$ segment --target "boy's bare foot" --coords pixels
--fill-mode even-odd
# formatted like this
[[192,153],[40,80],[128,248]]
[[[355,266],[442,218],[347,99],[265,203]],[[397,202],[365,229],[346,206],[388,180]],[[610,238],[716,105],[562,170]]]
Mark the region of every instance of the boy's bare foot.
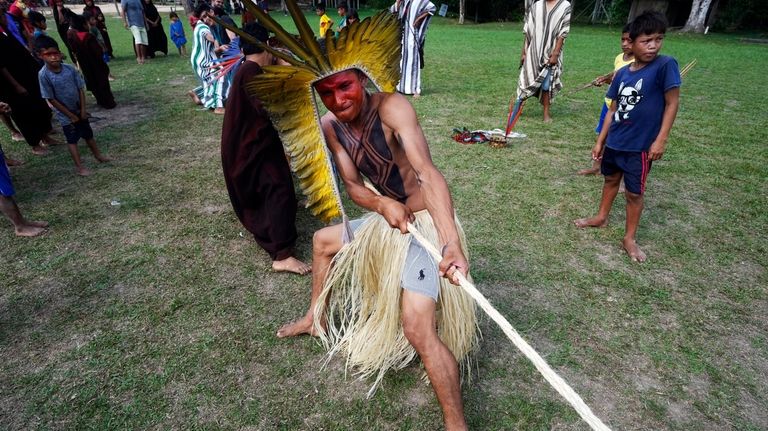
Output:
[[224,115],[225,113],[225,108],[221,107],[214,109],[213,113],[219,115]]
[[202,101],[201,100],[193,90],[191,90],[187,93],[196,105],[202,105]]
[[593,217],[591,218],[587,218],[577,219],[573,221],[574,225],[579,228],[595,227],[600,228],[607,226],[608,222],[607,219],[602,219],[598,217]]
[[24,139],[23,135],[19,132],[12,132],[11,135],[11,139],[14,141],[20,141],[24,140]]
[[23,165],[24,161],[14,159],[6,157],[5,159],[6,165],[10,167]]
[[595,175],[601,172],[599,167],[597,168],[592,168],[582,169],[578,171],[577,170],[577,175],[584,175],[582,176]]
[[[28,222],[23,225],[15,228],[15,235],[23,237],[33,237],[38,236],[46,232],[48,223],[44,222]],[[44,226],[39,225],[44,223]]]
[[60,145],[61,143],[60,141],[51,137],[50,135],[46,135],[41,141],[41,145],[51,146]]
[[85,177],[88,176],[92,175],[92,172],[88,169],[84,167],[79,167],[81,168],[77,168],[76,171],[77,175]]
[[95,158],[98,162],[103,163],[109,162],[115,160],[114,158],[107,156],[101,155],[103,156],[95,157]]
[[632,261],[637,262],[642,262],[646,261],[647,257],[645,253],[641,250],[634,239],[629,239],[625,238],[622,242],[622,246]]
[[38,145],[33,147],[32,148],[32,152],[34,155],[43,156],[48,154],[48,150],[41,146],[42,145]]
[[292,337],[306,334],[313,336],[318,336],[313,325],[313,318],[305,316],[298,320],[282,326],[277,332],[277,337],[280,338]]
[[116,78],[112,75],[110,74],[108,77],[108,81],[115,81]]
[[553,120],[551,116],[546,116],[543,118],[543,122],[546,123],[551,123]]
[[273,261],[272,266],[273,270],[280,272],[290,272],[295,273],[301,275],[305,275],[311,272],[311,267],[304,263],[293,257],[289,257],[285,259]]
[[421,94],[419,93],[415,93],[414,95],[413,93],[413,98],[420,98],[421,96]]

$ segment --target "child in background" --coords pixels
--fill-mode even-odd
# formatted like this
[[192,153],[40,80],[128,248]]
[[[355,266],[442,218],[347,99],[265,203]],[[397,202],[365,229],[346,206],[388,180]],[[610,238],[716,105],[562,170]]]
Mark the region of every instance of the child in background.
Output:
[[42,35],[47,35],[47,25],[45,17],[42,13],[35,11],[31,11],[28,15],[29,20],[34,29],[33,34],[33,40]]
[[[614,62],[614,68],[613,72],[598,77],[591,83],[595,86],[599,87],[605,84],[611,84],[614,76],[621,68],[633,62],[634,58],[631,49],[631,43],[629,37],[629,23],[622,28],[621,45],[622,52],[615,57]],[[605,117],[610,107],[611,99],[605,97],[598,123],[595,130],[598,135],[601,132]],[[576,173],[579,175],[597,175],[600,171],[600,160],[593,160],[593,164],[591,168],[581,170]]]
[[325,12],[325,5],[321,2],[316,5],[316,14],[320,17],[319,24],[319,31],[318,36],[320,39],[324,39],[328,31],[332,29],[334,22],[328,16]]
[[[99,30],[98,25],[98,21],[96,16],[85,10],[82,15],[86,19],[89,32],[97,41],[102,50],[102,59],[107,65],[110,61],[110,56],[108,52],[108,48],[103,37],[103,33]],[[108,81],[114,81],[115,79],[110,70],[108,74]]]
[[341,2],[337,8],[337,12],[340,17],[338,26],[337,35],[347,24],[347,19],[348,7],[346,2]]
[[182,22],[179,19],[178,15],[174,12],[170,12],[169,17],[171,23],[169,29],[169,33],[171,38],[173,42],[176,46],[179,52],[180,56],[186,56],[186,48],[185,46],[187,42],[184,31]]
[[351,8],[353,9],[350,9],[347,15],[346,22],[346,26],[348,26],[352,24],[360,21],[359,15],[357,9]]
[[62,64],[62,55],[55,40],[47,36],[41,36],[36,41],[35,47],[38,54],[45,62],[45,66],[39,71],[38,76],[42,97],[53,107],[57,118],[62,126],[70,154],[76,167],[76,173],[81,176],[89,176],[92,172],[84,167],[81,161],[77,145],[80,138],[85,139],[86,143],[96,160],[103,163],[112,159],[101,154],[96,144],[86,111],[85,100],[84,81],[75,68],[67,64]]
[[575,220],[575,225],[580,228],[607,226],[609,214],[623,175],[626,189],[626,228],[622,246],[633,261],[642,262],[646,260],[646,255],[637,245],[636,234],[644,203],[645,184],[652,161],[661,159],[665,151],[667,140],[678,110],[681,80],[677,61],[672,57],[659,55],[667,26],[666,18],[660,12],[650,11],[637,16],[629,28],[629,40],[634,61],[617,72],[607,93],[612,102],[592,152],[593,159],[601,160],[601,171],[605,178],[598,214],[594,217]]

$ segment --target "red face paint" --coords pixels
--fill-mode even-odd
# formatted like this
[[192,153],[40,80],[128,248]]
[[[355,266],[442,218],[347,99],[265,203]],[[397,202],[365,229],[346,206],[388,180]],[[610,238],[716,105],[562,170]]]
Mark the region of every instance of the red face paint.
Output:
[[324,105],[336,116],[339,121],[346,123],[354,121],[359,115],[362,110],[365,99],[365,78],[354,70],[348,70],[328,77],[316,83],[314,86]]

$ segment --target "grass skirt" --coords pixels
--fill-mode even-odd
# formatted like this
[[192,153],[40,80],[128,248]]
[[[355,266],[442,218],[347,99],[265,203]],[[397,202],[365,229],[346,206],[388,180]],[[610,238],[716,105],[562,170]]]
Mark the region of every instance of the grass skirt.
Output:
[[[334,259],[315,310],[316,320],[327,313],[328,329],[320,338],[328,351],[328,361],[336,353],[346,356],[346,366],[362,379],[376,377],[368,396],[372,396],[387,370],[404,368],[415,358],[416,352],[404,335],[401,320],[401,275],[412,236],[391,228],[383,217],[375,213],[368,213],[355,233],[355,239],[341,249]],[[468,353],[476,347],[478,339],[476,305],[472,299],[461,287],[452,285],[441,277],[436,313],[439,336],[458,361],[464,374],[468,375],[470,360]],[[431,217],[427,211],[419,211],[413,225],[433,243],[437,245],[438,237]],[[465,236],[457,219],[462,249],[467,257]]]

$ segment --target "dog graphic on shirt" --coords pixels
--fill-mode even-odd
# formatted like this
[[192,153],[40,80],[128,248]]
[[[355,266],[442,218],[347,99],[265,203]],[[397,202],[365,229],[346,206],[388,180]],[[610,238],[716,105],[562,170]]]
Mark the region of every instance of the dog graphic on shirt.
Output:
[[618,102],[618,108],[614,115],[614,122],[618,122],[629,119],[629,114],[641,100],[643,96],[639,93],[642,87],[643,80],[641,79],[633,86],[625,86],[625,82],[621,82],[619,89]]

